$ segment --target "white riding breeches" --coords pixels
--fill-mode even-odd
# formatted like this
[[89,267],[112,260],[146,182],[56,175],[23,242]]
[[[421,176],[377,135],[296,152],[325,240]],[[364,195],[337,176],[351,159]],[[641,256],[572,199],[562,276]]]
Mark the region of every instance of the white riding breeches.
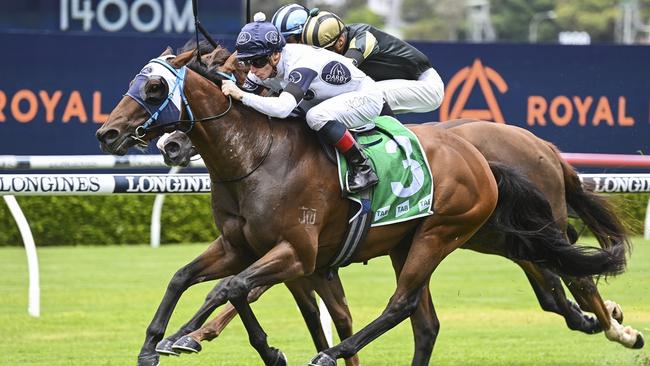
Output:
[[407,80],[399,79],[379,81],[374,85],[382,92],[384,98],[395,114],[414,112],[419,113],[432,111],[436,109],[441,105],[444,95],[444,84],[438,73],[432,67],[422,74],[418,80]]
[[306,121],[311,129],[318,131],[329,121],[334,120],[338,121],[345,125],[348,129],[358,129],[369,124],[374,124],[373,119],[378,116],[381,112],[384,100],[381,93],[373,90],[366,90],[364,91],[354,91],[341,94],[328,99],[311,108],[306,114]]

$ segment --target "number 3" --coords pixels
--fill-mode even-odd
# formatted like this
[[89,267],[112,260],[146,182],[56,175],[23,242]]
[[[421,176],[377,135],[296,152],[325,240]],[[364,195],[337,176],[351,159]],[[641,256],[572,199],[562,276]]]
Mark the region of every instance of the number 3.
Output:
[[407,155],[407,159],[402,161],[404,168],[409,168],[413,176],[413,178],[410,186],[406,187],[400,182],[391,182],[391,190],[396,196],[404,198],[409,197],[417,193],[424,186],[424,172],[420,163],[415,160],[412,160],[411,157],[413,150],[410,140],[404,136],[396,136],[395,138],[396,142],[392,140],[387,142],[385,145],[387,153],[393,154],[398,153],[398,144],[403,148]]

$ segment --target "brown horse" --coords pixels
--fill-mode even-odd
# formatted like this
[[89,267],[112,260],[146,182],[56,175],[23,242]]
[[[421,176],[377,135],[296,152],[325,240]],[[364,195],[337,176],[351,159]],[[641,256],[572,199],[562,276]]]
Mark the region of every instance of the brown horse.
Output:
[[[214,307],[229,301],[235,306],[249,335],[250,342],[267,365],[287,364],[281,352],[268,346],[265,334],[247,302],[247,295],[253,288],[275,284],[306,276],[326,267],[339,250],[345,227],[348,203],[341,195],[336,173],[305,126],[295,121],[272,120],[224,97],[219,87],[186,66],[194,56],[189,52],[168,61],[178,79],[173,87],[167,86],[161,77],[150,77],[142,86],[140,93],[145,101],[161,104],[182,81],[181,91],[186,109],[183,116],[193,116],[192,120],[167,127],[192,129],[189,135],[207,166],[212,182],[212,198],[215,221],[222,234],[206,251],[175,274],[150,325],[138,360],[141,365],[156,364],[155,344],[161,339],[172,311],[182,292],[193,283],[234,275],[225,287],[210,300]],[[572,246],[551,223],[553,219],[550,206],[533,184],[505,166],[489,165],[480,153],[466,141],[444,130],[428,126],[411,127],[421,142],[435,178],[434,215],[403,223],[372,228],[363,244],[353,256],[358,263],[399,248],[405,257],[397,269],[397,287],[384,312],[374,321],[341,343],[318,354],[310,363],[317,365],[336,365],[335,359],[349,357],[412,314],[418,307],[422,292],[436,267],[446,256],[473,236],[492,214],[498,202],[505,202],[509,211],[495,212],[495,223],[514,240],[507,241],[507,250],[511,256],[540,263],[564,274],[576,276],[613,275],[623,271],[625,263],[625,247],[620,245],[604,249]],[[160,134],[161,128],[155,128],[157,113],[151,114],[131,97],[125,96],[111,113],[108,120],[96,133],[103,149],[114,154],[125,154],[131,146],[146,143]],[[311,207],[318,214],[314,224],[300,223],[300,207]],[[431,315],[435,314],[430,303]]]
[[[516,167],[539,188],[551,204],[555,221],[574,244],[577,239],[577,233],[567,222],[567,199],[575,206],[574,210],[596,236],[602,247],[608,247],[618,242],[629,244],[623,226],[608,204],[601,198],[582,190],[576,172],[564,161],[555,147],[518,127],[500,125],[472,120],[457,120],[435,124],[464,138],[473,145],[489,160]],[[563,315],[568,328],[590,334],[610,330],[606,334],[610,340],[622,342],[627,347],[639,348],[643,346],[643,338],[639,336],[633,344],[635,330],[625,329],[630,337],[618,337],[616,332],[609,329],[618,329],[623,317],[622,309],[615,302],[602,300],[592,278],[563,278],[581,306],[566,298],[559,277],[550,270],[530,262],[514,260],[524,270],[543,310]],[[197,353],[200,349],[200,342],[216,338],[237,312],[229,304],[213,321],[180,339],[177,344],[179,350]],[[187,165],[191,157],[197,153],[188,136],[176,130],[172,138],[168,139],[163,148],[163,156],[170,165]],[[223,48],[214,50],[211,54],[204,56],[204,60],[209,66],[209,71],[233,74],[239,83],[246,79],[247,68],[236,61],[236,57]],[[494,250],[504,244],[488,245],[490,241],[498,243],[503,237],[487,228],[483,228],[462,247],[482,252],[506,256],[504,251]],[[334,318],[337,329],[343,326],[346,330],[351,328],[351,318],[348,308],[337,307]],[[325,300],[330,310],[342,301]],[[167,339],[176,340],[183,334],[179,331]],[[583,313],[583,309],[596,314],[596,319]],[[420,338],[416,330],[416,343],[422,344]],[[304,293],[312,292],[314,288],[303,288]],[[414,328],[423,323],[415,321]],[[256,297],[263,291],[256,291]]]
[[[575,232],[567,223],[567,207],[566,198],[573,202],[586,224],[606,247],[613,241],[626,242],[623,226],[606,204],[590,193],[582,191],[581,187],[572,185],[578,183],[576,173],[567,165],[553,146],[518,127],[470,120],[458,120],[436,124],[441,128],[446,128],[470,142],[490,161],[495,161],[516,167],[525,175],[530,178],[550,201],[557,225],[572,230],[573,242],[577,239]],[[559,277],[551,271],[534,263],[514,260],[525,272],[543,309],[564,316],[568,328],[590,334],[615,327],[622,322],[623,312],[615,302],[602,300],[592,279],[588,277],[580,278],[566,277],[565,282],[581,306],[566,298]],[[237,312],[229,304],[215,319],[181,339],[179,349],[194,352],[200,351],[199,341],[215,339]],[[185,166],[196,152],[188,136],[176,130],[163,144],[163,155],[169,164]],[[484,227],[461,248],[505,256],[506,252],[498,249],[504,245],[493,228]],[[634,344],[622,342],[625,346],[639,348],[644,344],[641,336]],[[583,309],[595,313],[596,318],[583,313]],[[336,312],[343,313],[347,312],[347,307]],[[616,337],[608,337],[614,341],[622,341]],[[594,203],[591,207],[586,206],[588,202]],[[609,318],[616,320],[614,326]],[[178,339],[177,333],[173,339]]]

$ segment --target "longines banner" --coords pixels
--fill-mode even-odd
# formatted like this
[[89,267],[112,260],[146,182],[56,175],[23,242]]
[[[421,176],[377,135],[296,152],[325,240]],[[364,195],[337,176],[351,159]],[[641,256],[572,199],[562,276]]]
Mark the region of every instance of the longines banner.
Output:
[[[475,118],[521,126],[556,144],[565,152],[648,154],[650,134],[650,73],[648,69],[650,46],[581,46],[497,44],[447,44],[415,43],[427,55],[446,83],[446,96],[443,104],[436,112],[399,117],[405,122],[418,122],[465,118]],[[23,155],[100,154],[94,133],[126,91],[130,81],[148,60],[159,55],[167,45],[180,47],[189,37],[189,33],[135,36],[121,32],[108,35],[98,30],[93,33],[0,33],[3,55],[0,62],[3,72],[0,81],[0,154]],[[221,40],[230,47],[233,43],[233,37],[225,37]],[[218,30],[220,24],[205,24],[211,30]],[[155,147],[151,147],[148,153],[156,153]]]
[[124,175],[96,174],[92,175],[77,174],[55,175],[39,175],[35,174],[21,175],[8,175],[0,174],[0,195],[77,195],[126,193],[133,194],[186,193],[209,193],[211,189],[211,182],[208,174],[200,174]]

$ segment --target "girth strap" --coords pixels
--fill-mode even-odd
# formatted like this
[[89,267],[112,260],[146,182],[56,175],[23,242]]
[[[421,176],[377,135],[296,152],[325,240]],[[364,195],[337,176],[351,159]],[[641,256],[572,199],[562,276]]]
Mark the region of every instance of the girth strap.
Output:
[[371,208],[371,197],[372,189],[367,189],[360,193],[361,202],[355,202],[361,205],[361,213],[353,203],[350,208],[350,215],[356,215],[351,221],[344,238],[344,241],[341,249],[329,266],[331,271],[336,271],[337,268],[346,266],[350,264],[360,244],[364,241],[372,221]]

